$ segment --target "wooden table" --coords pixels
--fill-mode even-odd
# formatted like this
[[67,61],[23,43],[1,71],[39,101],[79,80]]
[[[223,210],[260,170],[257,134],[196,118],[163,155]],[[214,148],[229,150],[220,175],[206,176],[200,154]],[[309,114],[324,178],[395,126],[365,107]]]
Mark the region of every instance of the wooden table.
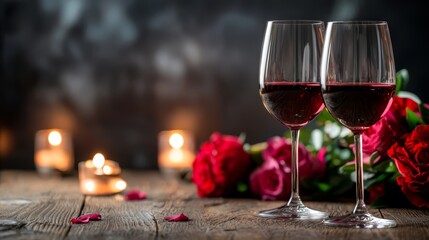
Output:
[[[0,239],[140,239],[170,238],[175,239],[318,239],[429,239],[429,210],[403,209],[371,209],[372,213],[380,217],[392,218],[398,222],[398,227],[391,229],[350,229],[325,226],[318,221],[306,221],[260,218],[255,214],[260,210],[278,206],[284,202],[271,202],[249,199],[197,198],[194,184],[178,180],[165,178],[156,172],[143,172],[126,171],[123,175],[129,185],[128,189],[134,188],[147,191],[148,199],[140,201],[124,201],[122,194],[99,197],[84,196],[79,193],[77,176],[63,178],[39,176],[35,171],[0,171],[0,218],[11,218],[19,221],[23,224],[0,231]],[[344,214],[352,209],[354,204],[318,202],[305,202],[310,207],[329,211],[333,215]],[[99,212],[102,216],[102,221],[94,221],[87,224],[71,224],[70,219],[89,212]],[[187,222],[166,222],[164,216],[178,214],[183,212],[192,219]]]

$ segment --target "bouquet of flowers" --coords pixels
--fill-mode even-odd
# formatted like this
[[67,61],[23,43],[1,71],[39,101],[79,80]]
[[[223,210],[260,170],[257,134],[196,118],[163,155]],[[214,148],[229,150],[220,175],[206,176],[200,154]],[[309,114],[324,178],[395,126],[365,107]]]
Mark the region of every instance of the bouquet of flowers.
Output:
[[[419,207],[429,207],[429,105],[421,102],[416,95],[403,91],[409,79],[407,70],[402,70],[397,73],[397,82],[396,95],[389,110],[381,120],[363,133],[363,149],[366,201],[376,207],[414,206]],[[209,140],[202,144],[194,163],[192,178],[197,187],[199,197],[246,197],[257,196],[264,200],[288,200],[290,193],[290,170],[291,142],[284,136],[275,136],[262,143],[252,144],[246,143],[243,136],[232,136],[213,133]],[[353,136],[350,131],[338,123],[324,110],[316,117],[316,129],[305,128],[301,130],[301,142],[299,148],[299,165],[301,190],[304,196],[317,200],[339,200],[343,198],[353,198],[355,193],[355,174]]]

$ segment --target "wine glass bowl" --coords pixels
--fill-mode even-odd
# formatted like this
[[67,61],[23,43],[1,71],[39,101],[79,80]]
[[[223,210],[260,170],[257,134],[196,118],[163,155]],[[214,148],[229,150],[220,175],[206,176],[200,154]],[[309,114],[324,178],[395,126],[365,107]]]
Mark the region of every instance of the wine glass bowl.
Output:
[[323,39],[324,23],[320,21],[302,20],[281,20],[279,21],[269,21],[267,24],[261,57],[259,85],[261,99],[268,112],[284,125],[290,129],[292,134],[291,177],[291,195],[287,204],[278,208],[261,211],[258,216],[267,217],[276,217],[306,219],[319,219],[327,217],[328,213],[308,208],[302,203],[299,195],[298,158],[299,130],[310,122],[323,108],[323,102],[321,94],[319,65],[323,46]]
[[362,133],[382,118],[392,103],[395,90],[395,73],[394,60],[388,25],[383,21],[340,21],[338,22],[329,22],[327,26],[321,64],[321,83],[323,100],[328,111],[336,120],[353,132],[355,144],[356,186],[356,202],[355,207],[351,213],[344,216],[334,217],[324,220],[324,224],[335,226],[339,226],[359,228],[387,228],[397,226],[395,221],[387,219],[378,218],[369,213],[364,201],[362,149]]

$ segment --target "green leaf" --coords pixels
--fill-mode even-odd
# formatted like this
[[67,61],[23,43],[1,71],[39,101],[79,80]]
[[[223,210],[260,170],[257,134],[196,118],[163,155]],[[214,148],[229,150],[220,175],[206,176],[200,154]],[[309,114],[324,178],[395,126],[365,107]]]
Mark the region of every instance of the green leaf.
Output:
[[381,174],[376,177],[374,177],[370,179],[366,179],[364,183],[365,187],[365,189],[370,188],[370,187],[378,185],[384,182],[386,182],[386,180],[391,178],[394,174],[390,172],[390,173]]
[[387,168],[389,168],[390,161],[381,161],[376,164],[373,164],[372,166],[373,170],[377,171],[378,172],[385,172]]
[[424,123],[422,119],[415,113],[409,109],[407,107],[406,112],[406,119],[408,124],[410,128],[410,129],[414,129],[416,126]]
[[331,189],[331,185],[327,183],[323,182],[319,182],[317,183],[316,183],[319,190],[323,192],[327,192]]
[[247,184],[242,182],[239,182],[237,185],[237,191],[241,193],[242,193],[246,192],[249,188]]
[[339,173],[344,174],[349,174],[354,172],[355,170],[355,165],[353,164],[349,164],[351,165],[345,165],[339,168]]
[[370,159],[370,165],[373,166],[374,166],[374,163],[376,159],[380,156],[378,152],[376,150],[375,152],[371,154]]
[[[349,165],[345,165],[339,168],[339,173],[342,174],[347,174],[354,173],[355,171],[355,164],[351,164]],[[370,165],[368,164],[363,164],[363,170],[366,172],[373,172]]]
[[422,119],[425,124],[429,124],[429,109],[424,106],[424,103],[421,103],[419,106],[419,110],[422,116]]
[[244,146],[244,150],[248,152],[250,154],[252,161],[257,166],[261,165],[263,161],[262,157],[262,153],[265,149],[267,147],[267,143],[265,142],[260,142],[262,143],[252,144],[254,145],[246,144]]
[[267,146],[267,144],[266,142],[262,142],[260,143],[259,143],[251,145],[246,144],[245,146],[245,150],[250,154],[253,155],[257,155],[262,153],[262,151],[264,151]]
[[311,130],[308,128],[302,128],[300,131],[299,142],[303,143],[305,145],[309,145],[311,137]]
[[397,174],[399,173],[397,168],[394,162],[393,161],[389,161],[389,165],[388,166],[385,170],[386,173],[393,173]]
[[405,89],[409,81],[409,75],[408,70],[404,69],[402,69],[396,73],[396,94]]

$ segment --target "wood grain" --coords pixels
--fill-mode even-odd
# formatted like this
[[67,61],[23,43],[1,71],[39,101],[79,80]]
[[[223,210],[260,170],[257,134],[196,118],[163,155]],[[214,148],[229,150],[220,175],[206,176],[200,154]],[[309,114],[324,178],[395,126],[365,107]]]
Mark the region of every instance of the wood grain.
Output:
[[79,214],[80,210],[84,203],[84,197],[78,193],[78,189],[76,184],[77,178],[73,177],[64,178],[56,177],[43,177],[38,175],[33,172],[9,171],[2,173],[0,180],[0,219],[12,219],[21,222],[23,226],[1,233],[0,231],[0,236],[16,238],[29,239],[31,235],[33,239],[54,238],[61,238],[66,237],[70,229],[70,219]]
[[[269,202],[249,199],[198,198],[193,184],[179,180],[164,177],[156,172],[139,172],[127,171],[122,175],[128,183],[128,189],[146,190],[148,198],[142,201],[124,201],[122,194],[98,197],[83,196],[78,192],[77,178],[42,178],[31,172],[6,171],[0,177],[0,217],[10,217],[23,222],[21,228],[0,232],[0,238],[21,239],[56,239],[60,238],[77,239],[221,239],[343,239],[429,239],[429,210],[407,209],[370,209],[375,216],[395,219],[398,223],[398,227],[391,229],[350,229],[325,226],[319,221],[305,221],[261,218],[257,216],[258,211],[279,206],[285,203],[280,201]],[[345,214],[351,211],[354,203],[305,202],[308,207],[328,211],[334,216]],[[102,220],[80,225],[73,225],[69,222],[71,218],[87,212],[99,212],[102,216]],[[192,219],[187,222],[168,222],[164,220],[165,216],[178,214],[183,212]]]

